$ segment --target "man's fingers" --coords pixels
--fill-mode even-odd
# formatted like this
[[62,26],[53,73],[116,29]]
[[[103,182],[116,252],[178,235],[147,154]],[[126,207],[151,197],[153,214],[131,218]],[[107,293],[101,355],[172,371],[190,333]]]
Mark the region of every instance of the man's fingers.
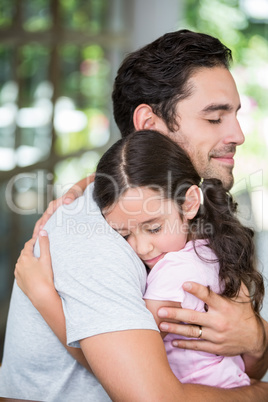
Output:
[[189,338],[201,338],[207,339],[208,334],[209,330],[198,325],[186,325],[182,324],[166,323],[160,323],[159,327],[163,332],[167,332],[175,334]]
[[183,289],[189,293],[190,293],[195,296],[209,306],[213,307],[217,307],[220,302],[221,302],[222,298],[207,287],[198,283],[192,282],[185,282],[183,285]]
[[204,325],[208,327],[212,326],[213,324],[211,320],[209,315],[203,312],[199,312],[194,310],[171,307],[161,307],[158,311],[158,316],[163,319],[164,317],[164,320],[173,321],[177,323],[179,322],[183,322],[189,324],[200,325]]
[[221,355],[221,349],[220,345],[216,345],[216,344],[205,340],[199,339],[201,340],[173,340],[172,345],[181,349],[195,350],[204,352],[209,353]]

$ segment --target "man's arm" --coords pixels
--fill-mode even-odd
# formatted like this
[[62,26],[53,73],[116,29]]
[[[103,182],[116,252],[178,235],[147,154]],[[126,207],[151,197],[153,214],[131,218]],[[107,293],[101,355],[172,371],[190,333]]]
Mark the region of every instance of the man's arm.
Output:
[[163,401],[168,402],[189,401],[222,402],[248,402],[263,402],[268,400],[268,383],[257,382],[251,386],[233,389],[223,389],[191,384],[182,384],[176,379],[169,366],[161,337],[157,332],[150,330],[127,330],[93,336],[79,341],[85,356],[94,373],[108,393],[113,401],[154,402]]
[[[261,379],[268,369],[268,324],[262,319],[263,325],[253,312],[251,305],[245,296],[242,288],[240,294],[237,299],[233,301],[222,297],[207,289],[207,287],[191,282],[188,288],[186,283],[183,288],[205,302],[208,307],[207,313],[198,312],[184,309],[164,308],[160,309],[158,313],[163,322],[159,325],[162,331],[169,332],[189,337],[198,337],[199,329],[196,325],[202,325],[202,341],[198,340],[178,340],[173,345],[185,349],[192,349],[216,354],[229,356],[242,354],[244,359],[247,373],[251,378]],[[186,322],[190,325],[184,325],[177,322]]]
[[261,318],[261,326],[263,329],[264,337],[263,335],[264,342],[263,347],[264,353],[260,347],[260,353],[256,355],[246,354],[247,353],[242,354],[245,364],[247,374],[252,378],[261,379],[265,374],[268,368],[268,324],[265,320]]

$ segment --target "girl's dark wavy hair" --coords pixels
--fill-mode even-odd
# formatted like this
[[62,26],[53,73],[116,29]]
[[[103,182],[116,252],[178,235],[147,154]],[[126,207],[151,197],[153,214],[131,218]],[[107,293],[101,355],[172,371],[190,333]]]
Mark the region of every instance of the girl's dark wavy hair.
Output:
[[[156,191],[160,191],[163,198],[175,200],[181,214],[186,192],[193,185],[199,186],[201,179],[185,151],[169,138],[155,131],[141,131],[133,133],[117,142],[103,155],[97,167],[94,189],[94,198],[101,210],[105,213],[114,205],[127,189],[138,187],[148,187]],[[262,275],[256,270],[255,253],[253,238],[254,233],[251,229],[242,225],[236,217],[237,205],[229,192],[224,189],[220,180],[216,179],[205,179],[201,186],[204,197],[204,201],[195,217],[189,221],[189,232],[193,240],[203,238],[207,239],[209,247],[215,252],[219,266],[219,277],[223,287],[222,295],[229,298],[234,298],[238,295],[242,282],[246,285],[254,311],[259,314],[264,294],[264,287]]]
[[117,73],[112,94],[114,117],[123,137],[134,131],[133,120],[133,114],[138,105],[145,103],[152,107],[153,113],[162,118],[171,132],[177,129],[177,103],[191,95],[192,88],[189,84],[189,80],[198,69],[205,68],[222,67],[228,69],[232,58],[231,50],[221,43],[218,39],[206,34],[183,29],[165,34],[151,43],[129,54],[122,63]]

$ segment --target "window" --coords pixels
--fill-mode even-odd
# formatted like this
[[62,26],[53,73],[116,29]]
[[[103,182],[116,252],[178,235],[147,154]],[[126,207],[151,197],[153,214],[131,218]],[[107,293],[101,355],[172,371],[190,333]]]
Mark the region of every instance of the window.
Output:
[[0,307],[0,337],[3,341],[8,306],[13,279],[14,266],[24,242],[31,237],[34,224],[54,196],[58,197],[76,181],[94,171],[97,163],[101,155],[117,137],[111,127],[111,106],[110,97],[114,72],[113,60],[120,60],[127,41],[127,36],[121,21],[118,25],[115,10],[122,12],[122,0],[0,0],[0,176]]

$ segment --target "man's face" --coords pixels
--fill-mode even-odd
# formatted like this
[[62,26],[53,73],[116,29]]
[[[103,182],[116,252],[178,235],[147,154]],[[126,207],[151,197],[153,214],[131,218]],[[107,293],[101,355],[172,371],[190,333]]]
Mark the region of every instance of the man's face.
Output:
[[221,180],[225,188],[228,190],[233,186],[233,179],[234,155],[236,151],[236,146],[244,143],[244,137],[237,119],[237,112],[240,107],[240,101],[238,92],[233,78],[229,71],[222,67],[215,67],[213,68],[204,68],[199,70],[190,78],[189,83],[192,89],[191,94],[188,98],[179,102],[177,107],[178,115],[177,121],[179,129],[173,133],[167,132],[165,133],[174,140],[187,151],[198,173],[204,178],[217,178]]

